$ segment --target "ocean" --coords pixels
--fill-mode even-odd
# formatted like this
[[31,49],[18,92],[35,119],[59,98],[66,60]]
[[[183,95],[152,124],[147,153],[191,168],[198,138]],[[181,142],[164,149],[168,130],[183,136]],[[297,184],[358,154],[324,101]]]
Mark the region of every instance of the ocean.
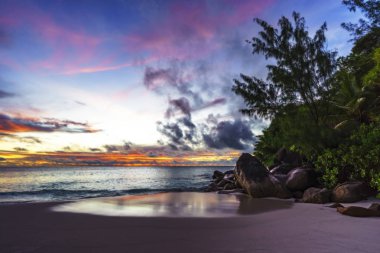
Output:
[[232,169],[232,167],[83,167],[45,168],[0,168],[0,203],[31,202],[44,202],[74,200],[85,198],[146,194],[164,192],[200,191],[210,183],[211,177],[214,170],[226,171]]

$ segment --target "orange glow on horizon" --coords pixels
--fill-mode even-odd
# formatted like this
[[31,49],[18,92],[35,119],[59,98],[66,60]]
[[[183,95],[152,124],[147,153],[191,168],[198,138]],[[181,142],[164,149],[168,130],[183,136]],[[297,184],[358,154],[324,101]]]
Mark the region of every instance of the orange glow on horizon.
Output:
[[0,167],[19,167],[58,166],[141,166],[232,166],[235,158],[237,158],[238,152],[232,151],[221,154],[210,152],[194,152],[190,154],[179,156],[162,155],[158,156],[151,156],[139,153],[113,153],[73,152],[38,152],[34,153],[26,152],[14,152],[2,151],[0,154],[1,159],[0,162]]

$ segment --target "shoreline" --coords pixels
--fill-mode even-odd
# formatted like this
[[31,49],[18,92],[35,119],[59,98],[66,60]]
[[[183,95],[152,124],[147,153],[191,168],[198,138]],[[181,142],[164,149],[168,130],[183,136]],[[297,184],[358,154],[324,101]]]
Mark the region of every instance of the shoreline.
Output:
[[[337,213],[335,209],[318,204],[294,203],[291,208],[279,209],[268,212],[261,212],[251,215],[243,215],[235,217],[196,218],[140,217],[115,217],[63,212],[52,212],[50,208],[68,202],[52,202],[48,203],[28,203],[0,206],[0,252],[167,252],[300,252],[377,252],[380,248],[378,244],[378,230],[380,223],[380,218],[360,218],[348,217]],[[368,200],[345,205],[367,206],[374,201],[380,202],[380,200]]]

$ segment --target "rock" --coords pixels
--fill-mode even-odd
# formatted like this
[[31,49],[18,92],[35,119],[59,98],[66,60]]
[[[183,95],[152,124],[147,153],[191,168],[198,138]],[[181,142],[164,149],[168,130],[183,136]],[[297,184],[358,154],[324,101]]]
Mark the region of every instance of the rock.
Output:
[[295,191],[297,192],[293,192],[293,197],[296,199],[302,199],[304,193],[301,191]]
[[248,153],[243,153],[238,159],[236,163],[235,170],[235,174],[239,177],[244,176],[244,179],[248,180],[259,181],[260,181],[268,177],[269,173],[269,172],[266,168],[261,162],[260,160]]
[[380,211],[380,203],[372,203],[369,208],[370,209],[378,211]]
[[330,202],[331,191],[325,188],[322,189],[318,188],[312,187],[305,190],[305,191],[302,198],[303,202],[308,203],[313,203],[322,204]]
[[205,190],[206,192],[210,192],[217,191],[218,188],[216,183],[214,182],[213,182],[209,184]]
[[369,190],[367,186],[362,182],[345,182],[345,183],[337,185],[334,189],[332,193],[332,199],[334,202],[349,203],[356,202],[365,199],[369,196]]
[[292,170],[288,173],[288,177],[286,181],[286,186],[289,190],[294,191],[303,191],[312,186],[316,183],[316,175],[313,169],[301,168],[297,168]]
[[294,167],[294,166],[287,164],[280,164],[282,165],[278,165],[270,170],[270,173],[275,175],[278,174],[285,174],[285,175],[289,173]]
[[360,207],[356,206],[350,206],[348,207],[337,207],[337,211],[342,214],[345,215],[356,217],[380,217],[380,211],[367,208]]
[[243,153],[237,161],[235,169],[236,180],[248,194],[255,198],[268,197],[288,198],[292,195],[285,188],[278,179],[271,175],[264,165],[255,157],[247,153]]
[[223,178],[223,179],[229,181],[233,181],[231,182],[235,181],[235,175],[233,174],[225,174]]
[[[235,184],[235,186],[237,189],[242,189],[242,187],[240,184],[237,180],[235,180],[234,184]],[[236,178],[235,178],[236,179]]]
[[229,170],[225,172],[224,171],[224,175],[229,175],[234,174],[234,170]]
[[287,178],[288,178],[286,174],[274,174],[273,176],[284,185],[285,185]]
[[232,183],[228,183],[224,185],[223,190],[232,190],[236,188],[234,184]]
[[218,188],[219,187],[223,187],[222,188],[228,183],[231,183],[228,181],[223,179],[217,183]]
[[327,207],[331,208],[344,207],[344,206],[339,203],[334,203],[332,204],[325,207]]
[[220,171],[216,170],[213,172],[212,179],[213,179],[217,181],[221,181],[219,180],[223,179],[224,175],[224,173]]
[[278,164],[288,164],[296,167],[298,166],[302,166],[302,161],[303,163],[304,158],[301,154],[288,150],[284,148],[282,148],[278,150],[275,156],[275,163]]

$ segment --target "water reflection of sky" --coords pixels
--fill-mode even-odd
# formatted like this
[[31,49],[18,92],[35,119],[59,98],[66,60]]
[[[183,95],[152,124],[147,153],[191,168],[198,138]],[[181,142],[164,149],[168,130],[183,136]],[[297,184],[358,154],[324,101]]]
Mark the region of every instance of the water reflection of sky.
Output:
[[78,199],[82,198],[115,196],[135,194],[180,191],[193,191],[198,190],[208,185],[212,174],[215,169],[225,172],[224,171],[231,169],[230,167],[71,167],[69,168],[22,168],[6,169],[0,170],[0,203],[5,202],[36,201],[61,201]]
[[233,216],[254,214],[288,208],[292,207],[292,201],[272,199],[254,199],[244,195],[232,195],[208,193],[182,192],[180,193],[164,193],[147,195],[127,196],[108,198],[89,199],[71,203],[62,204],[53,208],[54,211],[79,213],[110,216],[123,216],[146,217],[233,217]]

